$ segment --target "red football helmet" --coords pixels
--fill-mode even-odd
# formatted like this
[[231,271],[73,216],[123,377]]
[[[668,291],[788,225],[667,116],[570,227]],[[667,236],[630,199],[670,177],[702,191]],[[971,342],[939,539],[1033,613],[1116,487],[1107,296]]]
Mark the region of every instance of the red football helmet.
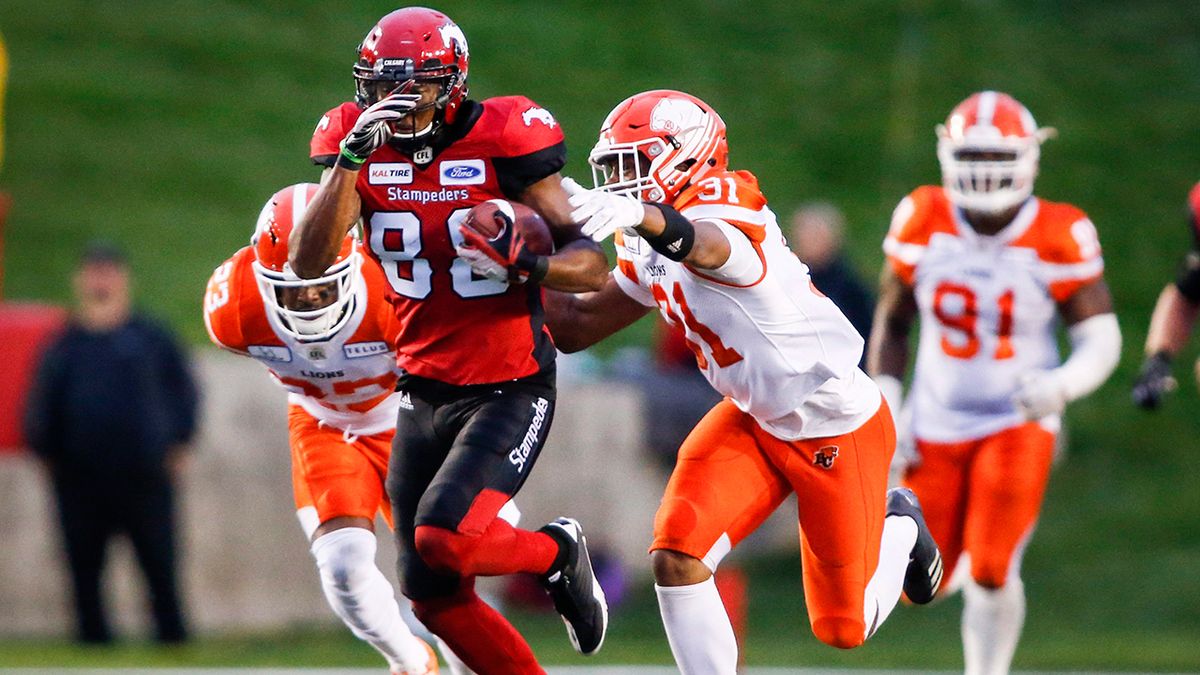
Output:
[[431,9],[420,7],[409,7],[396,10],[381,18],[358,46],[358,59],[353,68],[356,85],[356,101],[363,109],[398,89],[405,91],[415,83],[434,82],[439,86],[439,93],[433,102],[413,110],[417,112],[433,107],[437,110],[431,126],[413,133],[413,137],[425,136],[436,132],[442,124],[452,122],[468,92],[467,83],[469,53],[465,34],[448,16]]
[[[363,285],[359,283],[361,259],[353,234],[346,236],[334,262],[322,276],[312,279],[301,279],[293,273],[288,262],[288,239],[296,223],[300,221],[319,186],[311,183],[300,183],[283,189],[274,194],[261,210],[251,242],[255,255],[252,266],[264,305],[276,326],[295,339],[303,341],[315,341],[328,339],[345,325],[353,314]],[[303,302],[297,297],[308,291]]]
[[974,94],[955,107],[944,124],[937,127],[938,156],[942,171],[944,188],[952,201],[965,210],[992,213],[1002,212],[1020,205],[1032,194],[1034,180],[1037,174],[1041,142],[1053,136],[1054,130],[1050,128],[1039,128],[1028,109],[1009,95],[993,91],[983,91]]
[[667,202],[672,200],[690,183],[711,171],[721,171],[727,169],[728,155],[725,123],[710,106],[694,96],[673,90],[653,90],[631,96],[616,106],[603,122],[598,141],[589,156],[596,187],[617,194],[628,194],[647,201]]

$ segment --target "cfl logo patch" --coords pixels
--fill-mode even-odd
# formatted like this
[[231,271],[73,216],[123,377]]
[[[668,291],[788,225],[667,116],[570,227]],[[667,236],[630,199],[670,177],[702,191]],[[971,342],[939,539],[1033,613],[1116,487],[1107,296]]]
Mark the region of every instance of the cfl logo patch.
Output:
[[508,457],[510,462],[515,466],[518,473],[522,472],[532,451],[537,445],[539,436],[549,408],[549,403],[546,399],[539,397],[532,405],[533,415],[528,428],[520,444],[509,453]]
[[827,470],[831,469],[840,449],[835,445],[820,447],[814,455],[813,464]]

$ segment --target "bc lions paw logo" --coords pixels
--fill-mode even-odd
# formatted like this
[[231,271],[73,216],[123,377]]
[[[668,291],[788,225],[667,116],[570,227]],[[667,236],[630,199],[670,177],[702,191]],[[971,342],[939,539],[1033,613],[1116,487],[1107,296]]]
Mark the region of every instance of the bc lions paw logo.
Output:
[[818,449],[814,455],[813,464],[827,470],[832,469],[834,462],[838,455],[839,449],[835,444],[830,446],[824,446]]
[[553,128],[557,125],[553,116],[546,109],[539,107],[531,107],[522,114],[522,118],[524,123],[527,127],[531,126],[533,121],[540,121],[548,127]]

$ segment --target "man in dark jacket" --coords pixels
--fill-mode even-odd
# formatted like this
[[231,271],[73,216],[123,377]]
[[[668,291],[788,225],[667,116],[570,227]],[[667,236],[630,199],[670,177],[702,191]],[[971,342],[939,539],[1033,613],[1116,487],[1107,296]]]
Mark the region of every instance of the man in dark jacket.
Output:
[[813,284],[823,293],[830,297],[864,339],[869,339],[876,298],[868,285],[864,284],[843,253],[844,217],[837,207],[827,202],[814,202],[802,206],[795,211],[792,217],[789,243],[800,259],[808,266]]
[[78,311],[63,333],[48,346],[35,377],[27,407],[25,430],[30,447],[46,464],[55,490],[66,555],[71,572],[80,640],[101,643],[113,639],[102,603],[100,584],[107,544],[113,534],[126,533],[148,582],[157,640],[174,643],[187,639],[177,587],[174,486],[185,445],[195,429],[197,392],[184,357],[169,332],[131,310],[129,270],[123,252],[109,244],[94,243],[86,249],[73,279]]

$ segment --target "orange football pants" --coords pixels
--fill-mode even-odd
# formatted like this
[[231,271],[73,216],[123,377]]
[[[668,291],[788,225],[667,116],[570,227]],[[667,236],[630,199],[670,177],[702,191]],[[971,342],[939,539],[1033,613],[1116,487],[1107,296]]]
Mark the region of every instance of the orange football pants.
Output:
[[1056,435],[1034,422],[1028,422],[985,437],[965,442],[939,443],[917,440],[920,463],[908,470],[903,482],[918,495],[931,535],[938,543],[944,563],[943,589],[951,577],[959,557],[964,551],[969,554],[972,578],[981,585],[990,588],[1003,587],[1016,553],[1031,532],[1039,514],[1050,472]]
[[709,411],[684,442],[656,517],[652,550],[669,549],[700,559],[714,570],[721,556],[751,533],[793,492],[797,495],[804,591],[813,633],[825,643],[838,644],[847,635],[860,641],[865,632],[864,591],[878,564],[886,502],[888,469],[896,442],[895,428],[886,402],[863,426],[845,435],[788,442],[774,437],[726,398]]
[[365,436],[345,436],[341,430],[324,425],[299,406],[290,404],[288,416],[293,488],[296,508],[315,507],[321,524],[335,517],[352,516],[373,520],[380,510],[391,528],[391,509],[384,485],[394,431]]

